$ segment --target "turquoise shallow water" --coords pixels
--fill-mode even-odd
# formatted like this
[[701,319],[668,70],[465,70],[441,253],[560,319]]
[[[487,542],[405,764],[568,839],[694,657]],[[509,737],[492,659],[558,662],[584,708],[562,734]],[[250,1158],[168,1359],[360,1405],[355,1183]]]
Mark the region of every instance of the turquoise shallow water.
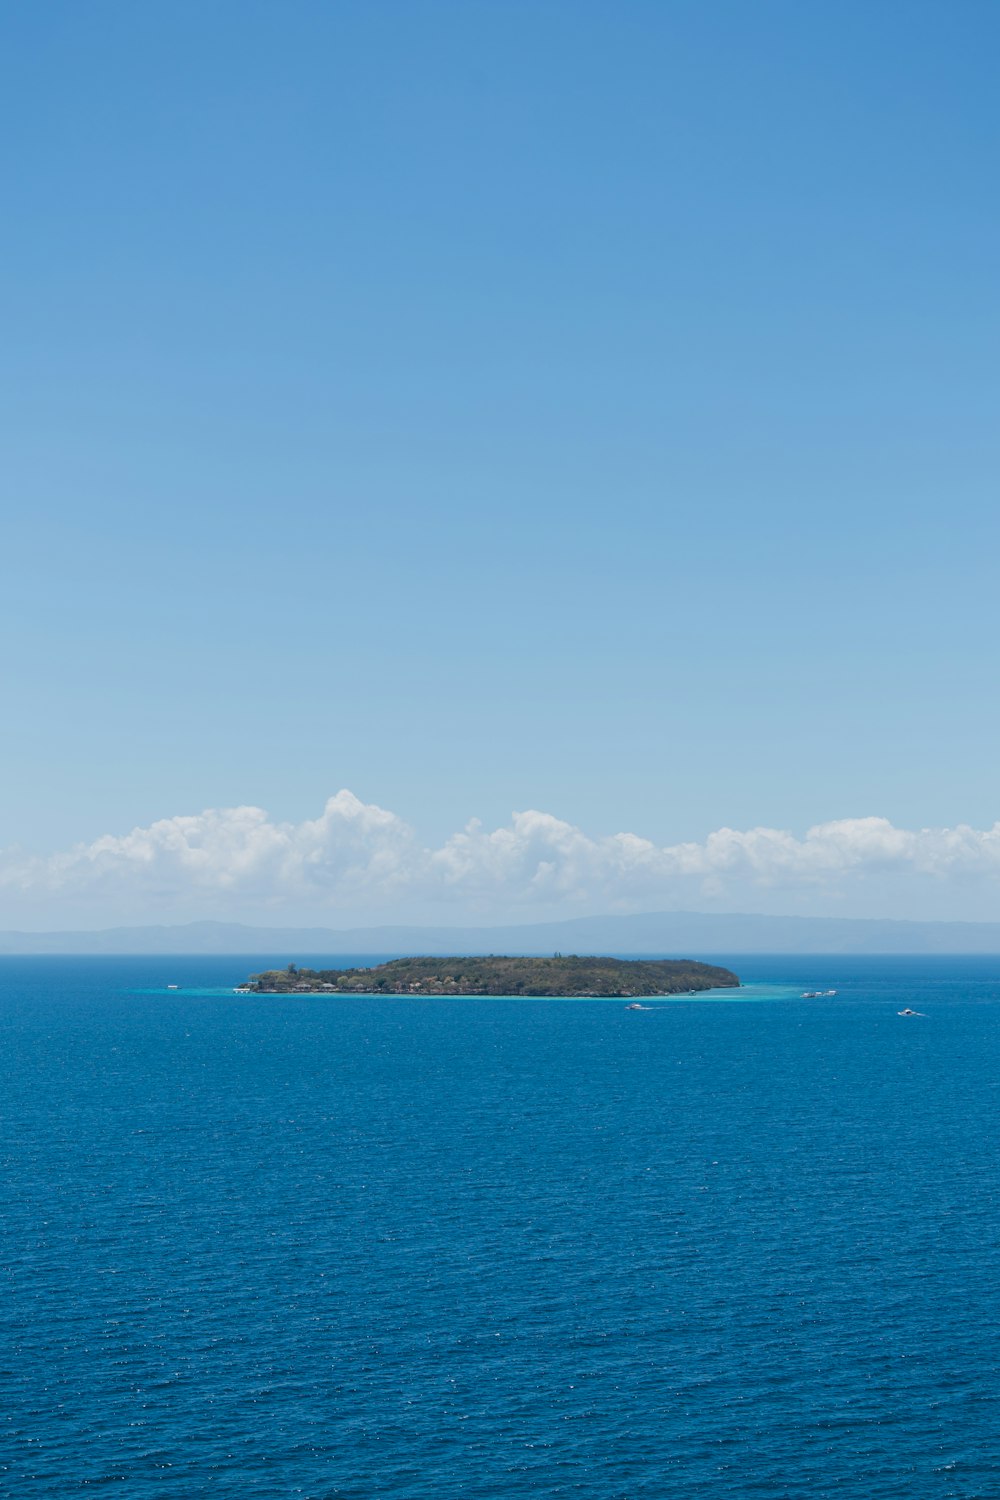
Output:
[[[742,985],[738,988],[729,987],[703,991],[694,996],[683,994],[671,996],[644,997],[642,1004],[651,1007],[660,1004],[723,1002],[736,1003],[798,999],[803,995],[800,987],[794,985],[757,982]],[[237,991],[230,985],[224,986],[186,983],[182,985],[135,986],[131,993],[177,999],[180,995],[190,998],[223,999],[232,997]],[[621,1006],[622,998],[591,996],[571,998],[520,995],[490,997],[491,1001],[524,1004],[586,1004],[591,1003]],[[379,1000],[415,1003],[413,993],[380,995]],[[482,1004],[482,997],[451,996],[451,1003]],[[243,998],[259,1003],[263,997],[251,996]],[[300,998],[284,996],[285,1000]]]
[[[998,1447],[1000,960],[730,960],[758,990],[756,1003],[656,1002],[639,1014],[616,1002],[235,997],[225,992],[262,960],[0,960],[3,1288],[0,1304],[0,1492],[27,1499],[96,1491],[116,1497],[259,1496],[635,1500],[639,1497],[995,1497],[1000,1491]],[[836,1001],[799,1001],[801,989],[833,987]]]

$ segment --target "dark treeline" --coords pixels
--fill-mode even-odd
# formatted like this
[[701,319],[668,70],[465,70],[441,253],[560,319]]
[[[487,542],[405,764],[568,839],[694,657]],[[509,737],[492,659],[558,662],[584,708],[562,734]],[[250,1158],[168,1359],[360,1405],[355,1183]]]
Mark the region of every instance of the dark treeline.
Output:
[[282,993],[306,992],[485,995],[591,996],[647,996],[674,994],[740,985],[738,977],[727,969],[690,960],[623,960],[601,957],[556,956],[548,958],[499,956],[442,958],[426,957],[400,959],[368,968],[314,970],[290,964],[285,970],[272,970],[250,977],[249,988],[255,992]]

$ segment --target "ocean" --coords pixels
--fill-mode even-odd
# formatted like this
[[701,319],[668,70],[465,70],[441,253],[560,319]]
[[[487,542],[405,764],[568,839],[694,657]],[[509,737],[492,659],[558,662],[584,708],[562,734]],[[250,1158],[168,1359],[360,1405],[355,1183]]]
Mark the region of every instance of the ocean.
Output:
[[[776,958],[700,955],[732,965],[749,983],[737,999],[652,1002],[640,1013],[614,1001],[232,996],[230,989],[266,959],[0,958],[0,1250],[0,1493],[14,1500],[93,1494],[130,1500],[212,1496],[363,1500],[662,1500],[667,1497],[756,1500],[994,1500],[1000,1492],[1000,1279],[997,1274],[1000,1065],[1000,959]],[[803,1001],[801,990],[829,988],[836,998]]]

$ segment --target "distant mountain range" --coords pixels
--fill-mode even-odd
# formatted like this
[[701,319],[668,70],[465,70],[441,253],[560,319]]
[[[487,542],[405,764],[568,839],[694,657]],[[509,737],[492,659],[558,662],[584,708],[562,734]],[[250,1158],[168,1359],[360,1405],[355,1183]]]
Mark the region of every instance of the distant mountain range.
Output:
[[1000,954],[1000,923],[931,922],[872,919],[795,917],[687,912],[662,912],[637,915],[588,917],[536,924],[477,927],[386,926],[346,929],[312,928],[266,928],[210,921],[168,926],[122,927],[98,931],[0,932],[0,954],[79,955],[264,955],[294,959],[354,955],[607,954],[697,958],[718,954]]

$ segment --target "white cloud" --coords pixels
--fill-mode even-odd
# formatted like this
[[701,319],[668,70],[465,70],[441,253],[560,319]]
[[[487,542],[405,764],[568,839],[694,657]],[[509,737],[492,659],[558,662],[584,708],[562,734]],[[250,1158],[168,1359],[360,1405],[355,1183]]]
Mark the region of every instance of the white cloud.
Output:
[[309,920],[396,919],[402,914],[498,919],[559,911],[648,909],[679,904],[748,902],[770,891],[782,895],[786,909],[808,891],[827,899],[905,877],[944,886],[985,882],[993,895],[1000,880],[1000,827],[904,830],[877,816],[817,824],[801,837],[777,828],[719,829],[700,842],[660,846],[629,832],[599,838],[539,810],[515,813],[509,825],[488,831],[475,821],[436,848],[425,848],[399,816],[342,791],[328,801],[319,818],[295,824],[274,821],[259,807],[238,807],[164,819],[120,836],[111,834],[47,857],[0,853],[0,888],[11,907],[33,899],[50,914],[53,906],[96,907],[109,917],[233,913]]

